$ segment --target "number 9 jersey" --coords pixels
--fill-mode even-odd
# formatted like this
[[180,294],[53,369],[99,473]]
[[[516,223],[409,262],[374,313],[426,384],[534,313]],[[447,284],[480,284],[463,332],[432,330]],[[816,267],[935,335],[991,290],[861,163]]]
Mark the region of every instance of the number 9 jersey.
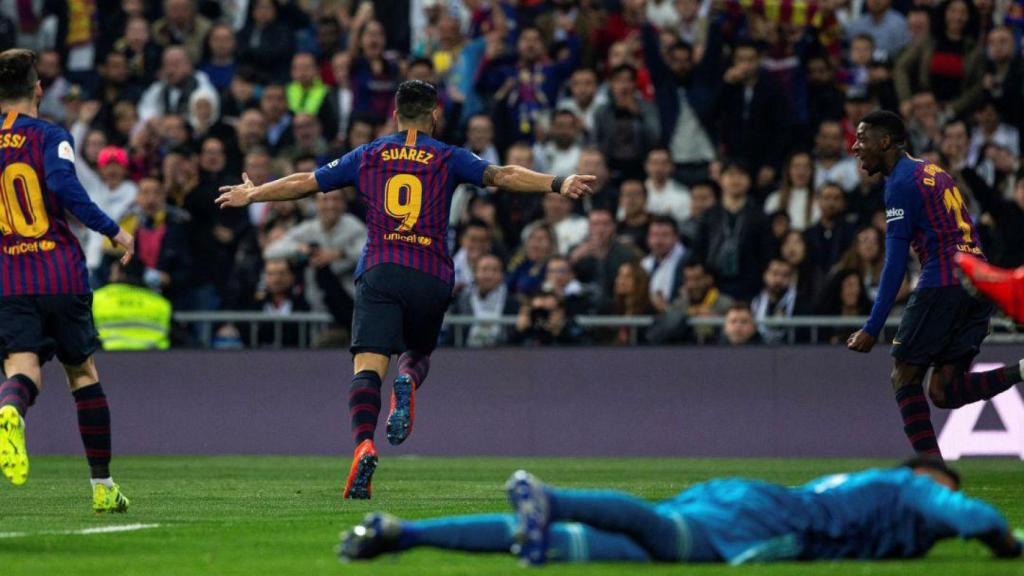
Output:
[[76,177],[73,139],[62,127],[28,116],[10,112],[0,116],[0,265],[0,296],[76,294],[86,294],[90,292],[83,252],[66,219],[65,212],[70,212],[89,228],[110,237],[117,235],[119,227],[93,203]]
[[445,144],[415,130],[408,130],[380,138],[356,149],[317,170],[314,175],[322,192],[355,185],[360,200],[366,205],[368,238],[355,273],[356,279],[378,264],[395,264],[411,268],[434,276],[451,285],[453,281],[453,263],[446,244],[451,199],[456,187],[464,182],[482,187],[483,175],[488,163],[467,150]]

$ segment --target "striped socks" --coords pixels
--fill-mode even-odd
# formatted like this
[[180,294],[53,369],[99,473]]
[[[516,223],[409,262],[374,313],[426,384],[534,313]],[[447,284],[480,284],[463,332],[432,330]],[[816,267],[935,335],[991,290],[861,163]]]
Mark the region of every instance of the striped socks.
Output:
[[969,372],[950,374],[944,391],[944,401],[935,405],[940,408],[953,409],[975,402],[989,399],[1005,391],[1016,384],[1022,381],[1021,373],[1024,368],[1024,360],[1021,365],[1012,365],[1007,367],[980,373]]
[[375,371],[365,370],[354,375],[351,384],[349,394],[349,404],[352,434],[357,445],[366,439],[373,440],[381,407],[381,378]]
[[428,375],[430,367],[430,355],[426,355],[408,351],[399,356],[399,375],[408,375],[413,381],[417,390],[420,387]]
[[29,406],[33,404],[38,393],[38,389],[35,383],[28,377],[22,374],[14,374],[0,385],[0,406],[12,405],[23,418]]
[[110,479],[109,466],[111,459],[111,438],[110,413],[107,399],[100,383],[75,390],[73,394],[76,405],[80,433],[89,465],[91,479]]
[[904,431],[914,449],[918,454],[930,456],[941,457],[934,429],[930,419],[930,408],[921,385],[912,385],[902,387],[896,390],[895,397],[898,404],[904,425]]

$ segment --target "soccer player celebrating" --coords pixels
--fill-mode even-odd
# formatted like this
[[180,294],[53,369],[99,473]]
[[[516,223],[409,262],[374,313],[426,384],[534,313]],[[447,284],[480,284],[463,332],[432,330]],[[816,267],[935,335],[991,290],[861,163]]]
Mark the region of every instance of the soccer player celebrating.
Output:
[[79,427],[90,469],[95,512],[126,512],[129,502],[110,476],[111,436],[109,407],[92,356],[101,345],[92,318],[91,295],[83,252],[64,217],[67,210],[92,230],[103,234],[125,250],[121,261],[126,264],[133,255],[133,239],[93,203],[76,177],[72,137],[62,128],[38,119],[38,105],[43,93],[35,67],[36,55],[29,50],[13,49],[0,53],[0,264],[0,353],[6,378],[0,386],[0,470],[15,486],[25,483],[30,468],[25,446],[25,415],[42,387],[41,366],[55,355],[63,365],[76,403]]
[[452,293],[453,265],[446,247],[449,206],[455,187],[462,183],[496,187],[513,192],[556,193],[575,199],[590,194],[594,176],[555,177],[516,166],[493,166],[465,149],[447,145],[430,137],[439,114],[435,87],[422,81],[406,81],[397,90],[395,118],[400,132],[374,140],[311,173],[299,173],[256,187],[243,174],[243,185],[222,187],[217,203],[223,207],[242,207],[254,202],[289,200],[354,185],[367,210],[368,239],[355,273],[357,281],[351,349],[354,355],[354,374],[349,395],[350,417],[356,447],[343,497],[363,500],[371,497],[371,479],[378,461],[373,441],[381,404],[380,391],[392,354],[399,354],[399,375],[393,384],[386,432],[390,444],[399,445],[407,438],[413,426],[415,390],[423,384]]
[[981,373],[971,373],[970,368],[988,331],[992,304],[975,299],[962,288],[955,272],[954,258],[958,253],[984,257],[975,228],[956,181],[938,166],[910,157],[905,150],[907,134],[901,118],[889,111],[875,111],[864,117],[858,126],[853,151],[869,174],[886,175],[886,254],[878,295],[867,323],[847,340],[848,349],[866,354],[874,347],[906,273],[909,248],[913,246],[921,262],[922,274],[905,310],[890,352],[895,360],[892,382],[908,439],[919,454],[941,456],[923,389],[924,378],[930,365],[935,367],[928,384],[928,395],[937,407],[951,409],[995,396],[1022,381],[1023,360],[1008,367]]
[[938,460],[918,457],[896,468],[827,476],[794,488],[737,478],[714,480],[694,486],[670,499],[652,503],[623,492],[559,489],[543,484],[522,470],[513,475],[506,486],[515,514],[495,514],[448,517],[406,522],[386,514],[369,514],[361,524],[343,533],[339,553],[342,559],[359,560],[418,547],[430,547],[475,552],[516,552],[524,562],[535,565],[547,562],[726,562],[734,565],[755,562],[809,560],[914,558],[925,555],[937,541],[955,537],[980,540],[999,558],[1018,558],[1021,554],[1020,534],[1012,534],[1004,517],[990,505],[959,493],[959,475]]

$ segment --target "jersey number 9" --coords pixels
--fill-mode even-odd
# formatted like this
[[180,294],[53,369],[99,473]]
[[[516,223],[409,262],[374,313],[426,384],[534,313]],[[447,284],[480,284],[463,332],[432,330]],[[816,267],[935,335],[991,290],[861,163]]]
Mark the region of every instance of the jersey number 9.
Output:
[[385,209],[388,215],[402,221],[396,231],[405,232],[411,231],[419,218],[422,207],[423,185],[419,178],[410,174],[397,174],[389,179],[386,184],[385,197]]
[[13,233],[25,238],[39,238],[49,230],[49,221],[45,206],[39,179],[36,172],[30,165],[21,162],[8,165],[0,175],[0,233],[5,235]]

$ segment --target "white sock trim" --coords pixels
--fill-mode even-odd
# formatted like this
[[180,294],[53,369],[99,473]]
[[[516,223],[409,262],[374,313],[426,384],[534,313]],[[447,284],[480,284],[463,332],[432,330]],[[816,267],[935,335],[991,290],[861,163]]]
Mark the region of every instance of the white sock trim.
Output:
[[113,488],[114,483],[111,477],[105,478],[91,478],[90,483],[93,488],[98,485],[101,484],[109,488]]

